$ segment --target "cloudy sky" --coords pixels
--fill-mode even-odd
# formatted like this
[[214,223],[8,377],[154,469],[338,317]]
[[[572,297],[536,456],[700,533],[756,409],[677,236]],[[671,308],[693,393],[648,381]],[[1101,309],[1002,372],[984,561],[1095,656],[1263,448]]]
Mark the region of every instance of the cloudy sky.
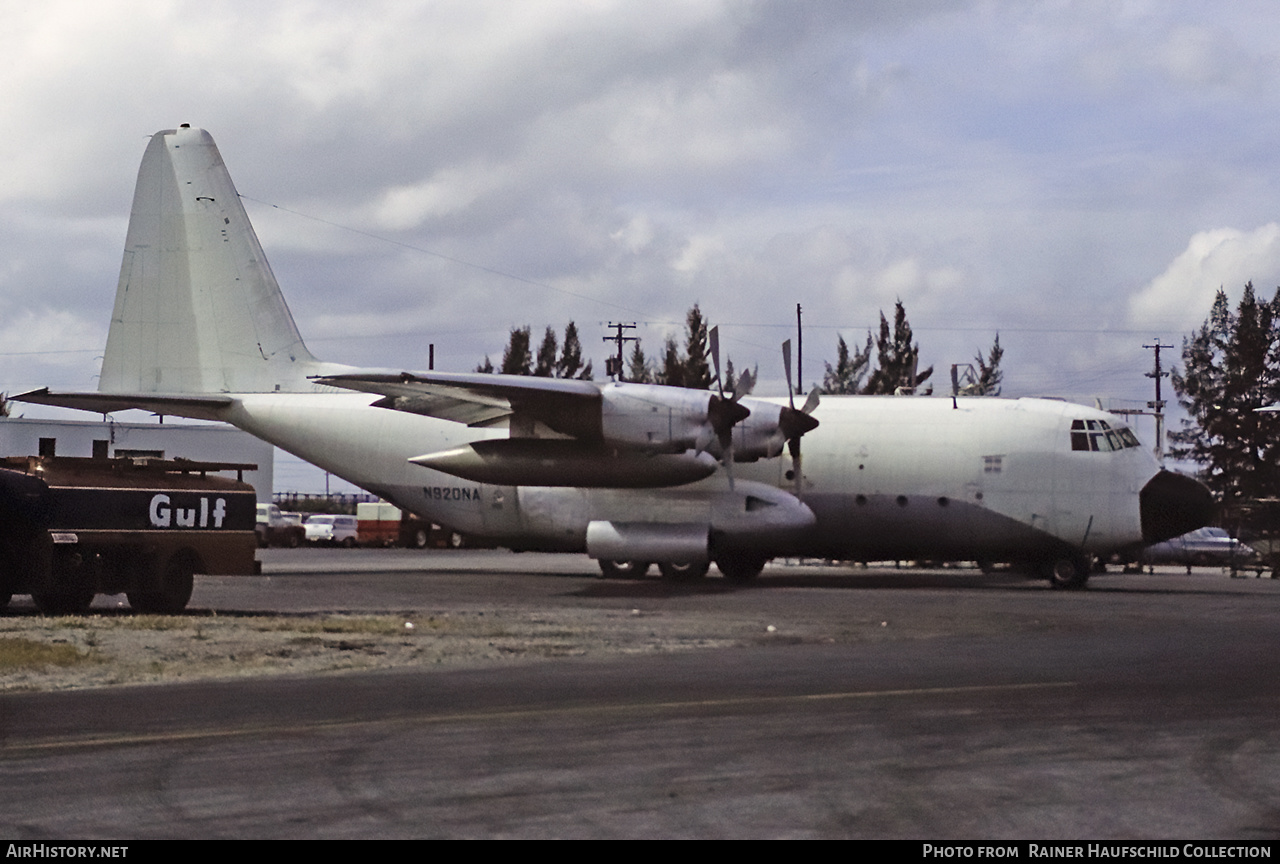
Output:
[[57,2],[0,4],[0,390],[95,387],[138,163],[150,133],[185,122],[208,129],[218,143],[310,349],[324,360],[425,369],[428,343],[436,344],[437,368],[462,371],[501,353],[511,326],[579,325],[587,351],[602,369],[607,321],[634,321],[651,356],[698,301],[738,367],[759,364],[763,392],[780,390],[779,343],[793,332],[795,303],[804,306],[807,381],[833,356],[837,333],[858,341],[901,298],[927,363],[943,369],[988,348],[997,331],[1005,348],[1005,395],[1054,395],[1130,408],[1150,397],[1151,340],[1175,345],[1205,318],[1219,285],[1236,298],[1248,279],[1267,297],[1280,281],[1280,9],[1270,2],[973,2],[914,0],[775,2],[548,0],[544,2]]

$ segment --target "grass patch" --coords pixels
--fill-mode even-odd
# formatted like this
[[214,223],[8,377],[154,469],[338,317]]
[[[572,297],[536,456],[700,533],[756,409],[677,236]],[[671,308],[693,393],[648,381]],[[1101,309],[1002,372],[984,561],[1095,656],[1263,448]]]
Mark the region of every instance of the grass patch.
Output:
[[290,631],[307,634],[348,634],[399,635],[409,632],[404,626],[406,618],[395,616],[333,616],[315,619],[280,618],[260,621],[251,626],[262,632]]
[[11,670],[35,668],[51,665],[65,667],[91,659],[88,654],[83,654],[72,645],[68,644],[51,645],[41,642],[20,637],[0,637],[0,670]]
[[115,619],[115,626],[128,630],[151,631],[168,631],[198,628],[202,620],[187,617],[171,615],[143,615],[139,614]]

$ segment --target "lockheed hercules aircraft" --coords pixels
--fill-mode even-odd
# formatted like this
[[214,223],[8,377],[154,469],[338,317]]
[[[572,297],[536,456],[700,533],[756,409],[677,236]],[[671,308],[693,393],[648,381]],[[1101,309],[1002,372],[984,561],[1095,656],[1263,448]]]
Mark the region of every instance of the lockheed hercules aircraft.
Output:
[[613,381],[602,383],[496,375],[359,369],[318,361],[306,348],[211,135],[186,125],[154,134],[142,158],[98,392],[31,392],[17,399],[106,413],[129,408],[230,423],[435,523],[515,549],[587,553],[608,573],[645,571],[654,562],[672,579],[706,574],[711,561],[730,579],[751,579],[774,556],[799,556],[855,560],[913,559],[1014,561],[1036,570],[1059,588],[1081,587],[1093,559],[1174,537],[1208,522],[1210,496],[1195,480],[1163,470],[1118,416],[1063,401],[1033,399],[829,396],[796,407],[792,401]]

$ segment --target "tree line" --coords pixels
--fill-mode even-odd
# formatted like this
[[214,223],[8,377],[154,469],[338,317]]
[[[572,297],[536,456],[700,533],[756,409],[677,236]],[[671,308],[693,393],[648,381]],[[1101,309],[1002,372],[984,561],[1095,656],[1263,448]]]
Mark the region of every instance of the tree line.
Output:
[[[932,377],[933,366],[919,370],[919,344],[915,341],[902,301],[895,303],[893,326],[881,310],[879,332],[874,336],[869,330],[864,346],[852,350],[842,335],[837,334],[837,362],[833,365],[824,361],[825,373],[817,391],[826,394],[888,395],[915,391]],[[716,384],[709,355],[708,323],[697,302],[686,313],[683,349],[674,336],[665,337],[662,352],[655,362],[646,355],[641,340],[635,338],[621,378],[630,382],[659,384],[704,390]],[[566,327],[562,348],[558,348],[555,330],[547,326],[543,342],[536,355],[530,350],[531,327],[512,328],[500,368],[495,369],[488,355],[476,371],[591,380],[591,362],[583,363],[577,327],[572,320]],[[988,353],[976,355],[972,373],[958,383],[960,395],[999,395],[1003,376],[1000,366],[1003,353],[998,334]],[[739,378],[731,357],[725,356],[723,389],[733,391]]]
[[566,325],[562,345],[557,339],[555,329],[547,326],[542,342],[535,355],[531,349],[531,330],[529,326],[511,329],[508,343],[504,351],[500,367],[495,369],[488,354],[480,365],[475,368],[477,372],[588,380],[593,378],[592,362],[583,360],[580,339],[575,322],[571,321]]
[[1169,434],[1171,457],[1194,462],[1200,466],[1199,477],[1222,503],[1230,507],[1280,497],[1280,414],[1256,410],[1280,402],[1280,287],[1270,301],[1259,300],[1250,281],[1233,311],[1224,290],[1218,289],[1211,311],[1199,330],[1184,338],[1182,348],[1182,369],[1173,369],[1172,382],[1179,401],[1188,414],[1180,429]]

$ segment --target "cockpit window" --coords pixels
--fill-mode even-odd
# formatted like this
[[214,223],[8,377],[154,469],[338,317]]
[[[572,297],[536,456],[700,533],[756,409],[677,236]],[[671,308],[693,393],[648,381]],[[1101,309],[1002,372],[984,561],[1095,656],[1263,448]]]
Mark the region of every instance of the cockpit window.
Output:
[[1073,451],[1098,452],[1116,451],[1132,447],[1141,447],[1140,443],[1132,431],[1124,426],[1111,427],[1107,421],[1091,419],[1076,419],[1072,421],[1071,442]]

